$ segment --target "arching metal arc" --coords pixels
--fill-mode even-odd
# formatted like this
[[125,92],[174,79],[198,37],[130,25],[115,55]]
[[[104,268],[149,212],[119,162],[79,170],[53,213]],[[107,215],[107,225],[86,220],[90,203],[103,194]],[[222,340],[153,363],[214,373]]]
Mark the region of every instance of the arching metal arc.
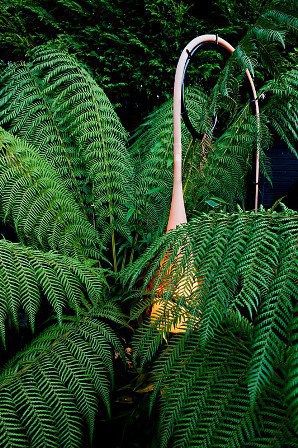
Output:
[[[172,200],[167,228],[167,232],[179,225],[187,222],[183,196],[182,177],[182,159],[181,126],[182,98],[184,77],[190,58],[201,45],[208,43],[212,43],[220,46],[227,50],[230,54],[234,52],[234,48],[229,43],[215,35],[203,35],[192,40],[184,49],[179,59],[176,71],[174,87],[174,103],[173,108],[174,130],[174,172]],[[176,284],[173,296],[173,301],[164,300],[163,295],[168,287],[168,281],[172,276],[172,266],[169,266],[167,273],[156,290],[156,296],[153,302],[151,312],[151,322],[157,322],[157,327],[161,332],[166,330],[172,333],[182,333],[186,330],[189,320],[192,319],[192,325],[199,326],[200,318],[198,317],[193,320],[187,309],[179,305],[179,318],[174,326],[173,318],[177,312],[175,298],[179,298],[184,297],[185,301],[189,303],[193,298],[191,297],[193,292],[198,291],[204,282],[204,277],[198,277],[191,259],[189,261],[189,267],[181,276],[180,281]],[[246,73],[252,90],[257,120],[257,125],[259,122],[259,106],[255,87],[249,70],[247,68]],[[257,145],[256,166],[256,180],[255,203],[255,209],[257,212],[258,204],[259,159],[259,144]],[[193,135],[197,135],[189,120],[186,123]],[[178,253],[175,263],[179,263],[180,256]],[[160,263],[163,265],[167,257]]]
[[[182,178],[182,155],[181,132],[181,114],[182,90],[186,69],[189,61],[189,57],[195,52],[198,47],[208,43],[213,43],[225,49],[231,54],[236,50],[228,42],[214,34],[206,34],[195,38],[185,47],[179,59],[175,75],[174,90],[173,120],[174,122],[174,171],[172,199],[168,223],[167,228],[167,232],[175,228],[176,226],[187,222],[183,195]],[[258,208],[259,184],[259,159],[260,155],[259,148],[257,144],[256,160],[255,183],[255,199],[254,208],[256,212]],[[259,106],[255,86],[251,75],[248,69],[246,69],[246,75],[250,84],[253,96],[253,101],[255,105],[255,114],[257,118],[257,123],[259,123]]]

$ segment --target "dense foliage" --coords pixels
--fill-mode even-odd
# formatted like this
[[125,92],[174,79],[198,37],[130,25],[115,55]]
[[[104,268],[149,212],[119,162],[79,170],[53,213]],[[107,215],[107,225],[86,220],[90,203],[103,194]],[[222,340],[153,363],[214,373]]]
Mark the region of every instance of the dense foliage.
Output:
[[[150,440],[129,440],[131,446],[230,448],[298,448],[298,357],[297,342],[298,214],[279,202],[270,209],[250,213],[247,195],[257,143],[261,151],[261,173],[270,179],[270,167],[266,156],[273,139],[279,136],[296,155],[297,94],[298,74],[295,65],[294,36],[297,24],[294,1],[241,2],[221,1],[192,5],[185,2],[122,2],[58,0],[3,0],[0,7],[1,48],[4,61],[0,76],[0,217],[2,224],[0,246],[0,333],[1,337],[0,406],[0,446],[12,448],[96,446],[124,390],[128,396],[127,410],[120,412],[112,422],[117,446],[128,446],[120,436],[131,423],[136,424],[151,414]],[[239,45],[222,70],[223,58],[209,51],[199,59],[201,82],[186,89],[187,107],[202,139],[193,139],[186,127],[182,126],[184,193],[190,222],[163,236],[168,215],[172,184],[172,99],[168,99],[151,113],[130,137],[120,121],[105,91],[109,92],[114,103],[119,102],[129,128],[133,101],[142,114],[170,93],[174,69],[181,47],[199,32],[216,31]],[[247,93],[244,71],[247,66],[256,77],[259,95],[263,94],[260,122],[256,122]],[[161,306],[154,320],[148,320],[148,309],[157,303]],[[184,332],[173,335],[171,330],[183,327]],[[213,128],[213,116],[217,115],[220,124]],[[212,74],[218,80],[206,83]]]
[[[297,446],[297,416],[296,412],[297,372],[295,357],[295,319],[296,307],[293,298],[297,296],[297,259],[298,225],[297,214],[288,210],[282,212],[242,212],[235,214],[213,213],[201,214],[186,226],[182,226],[163,237],[140,258],[125,276],[125,280],[133,283],[149,263],[151,267],[144,276],[143,283],[146,289],[154,271],[159,269],[160,253],[166,255],[155,282],[151,285],[152,295],[164,304],[155,322],[145,324],[137,331],[134,342],[134,356],[144,367],[154,360],[153,376],[154,388],[150,401],[151,408],[161,393],[160,422],[155,444],[161,447],[202,447]],[[183,319],[187,332],[164,341],[166,331],[180,324]],[[167,285],[166,290],[162,296],[160,285]],[[159,355],[161,345],[164,351]]]

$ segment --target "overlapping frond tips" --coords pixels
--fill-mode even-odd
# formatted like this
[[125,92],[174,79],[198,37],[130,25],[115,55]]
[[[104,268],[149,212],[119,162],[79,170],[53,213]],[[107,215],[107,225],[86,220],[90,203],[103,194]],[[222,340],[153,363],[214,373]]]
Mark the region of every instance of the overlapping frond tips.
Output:
[[59,322],[61,322],[63,310],[70,309],[77,313],[89,306],[101,302],[105,288],[105,280],[102,271],[98,268],[96,269],[74,259],[62,256],[52,252],[44,252],[0,239],[0,276],[2,284],[0,298],[0,330],[2,342],[5,342],[6,327],[10,319],[18,327],[20,318],[20,312],[24,311],[33,332],[35,328],[35,318],[40,308],[42,295],[48,300]]
[[53,249],[63,254],[78,257],[90,257],[98,258],[101,244],[99,235],[89,222],[74,199],[71,193],[67,190],[54,170],[35,150],[32,146],[2,130],[0,130],[0,168],[1,218],[12,223],[21,241],[46,250]]
[[111,366],[113,362],[114,350],[121,351],[121,345],[109,326],[98,319],[86,316],[82,317],[64,325],[51,327],[43,333],[23,352],[18,354],[6,367],[0,376],[0,424],[1,444],[6,447],[46,447],[61,446],[70,448],[81,447],[84,434],[84,425],[88,425],[91,440],[94,428],[94,419],[98,409],[98,398],[108,414],[110,407]]

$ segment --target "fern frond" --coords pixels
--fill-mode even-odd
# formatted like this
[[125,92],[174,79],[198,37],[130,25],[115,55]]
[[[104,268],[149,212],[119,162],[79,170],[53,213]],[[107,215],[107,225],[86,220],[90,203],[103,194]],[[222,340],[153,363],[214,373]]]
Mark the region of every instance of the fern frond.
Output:
[[291,14],[287,14],[287,13],[279,9],[270,9],[264,13],[262,17],[263,20],[267,20],[272,25],[278,28],[289,30],[293,30],[297,32],[298,28],[298,18]]
[[97,227],[107,235],[111,237],[112,232],[116,231],[129,237],[126,215],[133,202],[132,193],[132,166],[129,155],[125,147],[127,136],[107,97],[88,72],[75,58],[68,54],[51,47],[44,46],[32,51],[32,63],[44,81],[48,86],[45,90],[45,94],[52,99],[52,106],[55,120],[59,123],[59,127],[70,136],[74,143],[78,147],[84,164],[86,168],[86,176],[92,187],[92,199],[97,219]]
[[73,259],[50,252],[46,253],[0,239],[0,275],[2,287],[0,298],[0,330],[2,342],[5,343],[5,339],[7,320],[11,319],[14,325],[19,325],[19,312],[23,309],[27,317],[32,331],[35,329],[35,319],[41,304],[41,295],[43,294],[49,302],[55,313],[59,322],[61,322],[63,309],[69,308],[77,313],[86,307],[101,302],[105,285],[105,280],[101,269],[95,269]]
[[134,350],[133,354],[135,362],[136,361],[141,358],[141,365],[145,365],[146,363],[151,361],[156,354],[162,343],[164,336],[163,332],[158,330],[155,325],[153,325],[147,320],[138,330],[134,336]]
[[[298,253],[297,250],[298,232],[295,237],[288,234],[282,236],[282,241],[278,256],[278,263],[274,266],[275,274],[274,278],[270,275],[269,288],[267,291],[263,291],[263,296],[256,323],[252,357],[248,377],[251,396],[254,401],[264,386],[270,384],[271,377],[274,373],[274,366],[280,360],[279,358],[283,352],[283,346],[287,340],[287,334],[293,311],[292,308],[292,299],[297,294],[298,290],[295,284],[297,272],[295,265]],[[267,256],[274,258],[274,254],[270,252]],[[267,270],[270,271],[270,265],[267,260]]]
[[266,43],[266,41],[274,43],[279,43],[284,49],[285,47],[285,33],[281,31],[270,29],[263,28],[259,26],[256,26],[252,28],[250,32],[260,41],[263,43],[265,41]]
[[153,371],[154,387],[153,392],[150,398],[150,405],[149,410],[151,413],[157,399],[168,379],[169,373],[171,369],[176,367],[176,364],[179,364],[181,357],[186,358],[186,351],[190,351],[195,349],[199,341],[192,335],[186,334],[185,337],[181,337],[181,335],[173,337],[161,353],[160,357],[155,362]]
[[51,106],[51,101],[46,96],[44,91],[45,87],[36,70],[32,64],[9,64],[7,68],[3,72],[1,76],[3,87],[0,91],[0,125],[8,127],[14,135],[24,139],[28,143],[32,145],[41,156],[49,162],[75,196],[78,202],[82,202],[83,196],[84,179],[80,180],[83,175],[83,168],[78,150],[73,146],[69,136],[60,129]]
[[29,447],[29,442],[27,434],[22,426],[13,401],[10,390],[6,389],[1,391],[0,395],[1,399],[0,418],[0,437],[4,448],[12,448],[10,447],[18,448]]
[[275,79],[268,81],[263,87],[260,92],[269,97],[268,103],[264,105],[264,113],[270,125],[281,139],[284,140],[293,153],[297,156],[296,141],[297,143],[297,121],[298,117],[297,110],[297,103],[298,71],[295,67],[290,70],[286,71],[281,75]]
[[274,225],[275,221],[270,214],[266,215],[261,214],[254,217],[251,221],[251,225],[246,242],[246,246],[242,255],[241,260],[238,266],[238,271],[241,277],[241,289],[236,298],[236,303],[247,308],[252,317],[257,310],[260,302],[266,293],[274,277],[278,262],[278,255],[280,239],[278,232]]
[[213,149],[207,158],[204,170],[198,184],[198,200],[202,202],[211,197],[221,198],[227,203],[229,208],[233,210],[236,203],[242,204],[244,200],[244,194],[247,181],[247,176],[251,168],[252,158],[258,144],[260,148],[260,153],[261,161],[264,160],[264,155],[269,146],[271,139],[266,125],[262,119],[259,124],[249,110],[248,106],[245,106],[238,117],[224,133],[214,142]]
[[69,191],[64,187],[59,178],[49,164],[37,154],[33,147],[19,139],[2,130],[0,134],[0,169],[1,215],[4,220],[12,222],[21,241],[46,250],[52,249],[66,255],[72,255],[78,257],[82,256],[98,258],[100,242],[99,236],[82,212]]
[[289,411],[292,422],[295,429],[296,434],[298,434],[298,396],[297,392],[298,384],[298,356],[297,333],[297,305],[295,311],[295,316],[293,320],[293,326],[291,336],[291,345],[289,349],[287,364],[287,379],[286,386],[287,402],[289,406]]
[[287,422],[287,416],[283,401],[283,396],[278,386],[271,384],[271,391],[266,389],[254,408],[251,407],[249,393],[246,381],[246,375],[251,355],[252,327],[248,333],[242,331],[243,325],[232,317],[215,335],[208,345],[208,349],[202,353],[198,333],[190,332],[183,335],[175,336],[159,357],[153,369],[154,392],[150,402],[152,406],[160,394],[161,409],[159,419],[159,430],[156,436],[155,446],[165,448],[169,446],[177,448],[184,447],[226,448],[255,447],[263,448],[276,447],[280,448],[285,447],[287,438],[293,442],[294,440]]
[[[161,403],[162,407],[160,419],[160,447],[174,446],[179,447],[200,446],[213,447],[212,440],[212,435],[220,425],[221,417],[224,413],[225,398],[227,402],[233,398],[228,395],[236,392],[235,388],[243,382],[243,372],[248,361],[249,352],[245,346],[240,346],[235,338],[228,337],[221,333],[210,345],[210,352],[204,356],[200,351],[198,339],[196,337],[197,344],[191,344],[191,350],[186,350],[186,354],[181,354],[180,363],[175,363],[175,367],[169,370],[162,393]],[[238,411],[241,417],[241,407]],[[219,345],[219,338],[222,340]],[[238,351],[234,349],[238,346]]]
[[74,322],[60,326],[53,326],[40,335],[23,353],[19,353],[7,366],[0,377],[0,415],[3,416],[5,411],[9,411],[0,421],[0,426],[3,431],[8,428],[4,435],[3,442],[7,447],[12,440],[23,444],[10,446],[46,447],[61,446],[72,448],[82,446],[83,426],[84,421],[88,424],[91,440],[94,427],[94,419],[97,412],[98,396],[108,413],[110,406],[110,370],[108,366],[112,364],[113,354],[113,349],[119,348],[119,342],[110,328],[98,319],[83,316]]

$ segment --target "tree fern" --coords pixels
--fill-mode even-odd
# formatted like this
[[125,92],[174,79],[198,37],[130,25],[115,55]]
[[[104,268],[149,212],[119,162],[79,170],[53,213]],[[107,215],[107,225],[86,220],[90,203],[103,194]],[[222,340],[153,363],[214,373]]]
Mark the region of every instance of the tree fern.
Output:
[[[135,82],[124,78],[129,71],[140,86],[140,69],[153,54],[147,37],[124,24],[120,3],[102,2],[100,12],[95,1],[57,0],[48,6],[43,2],[4,0],[0,7],[0,41],[8,51],[9,59],[27,53],[26,62],[7,65],[0,80],[0,123],[16,136],[0,131],[0,218],[14,228],[19,243],[0,240],[0,330],[4,345],[21,328],[20,321],[36,333],[35,339],[2,369],[0,376],[0,440],[3,447],[75,447],[92,445],[96,414],[110,415],[114,360],[123,349],[109,323],[125,325],[127,320],[111,297],[116,296],[125,310],[138,300],[130,314],[135,331],[132,357],[138,381],[150,380],[149,410],[158,414],[158,429],[153,439],[156,447],[253,448],[289,448],[298,446],[297,344],[297,214],[289,210],[249,212],[239,211],[245,207],[245,192],[256,148],[260,149],[262,172],[267,176],[266,151],[276,133],[295,153],[297,73],[287,48],[297,26],[294,1],[269,0],[265,5],[255,0],[243,3],[215,1],[217,9],[227,11],[223,20],[225,32],[244,35],[235,52],[222,71],[216,58],[200,65],[201,84],[186,90],[186,99],[191,119],[203,138],[193,139],[183,124],[184,190],[190,222],[161,237],[166,223],[172,186],[172,105],[170,100],[148,117],[127,146],[127,134],[101,88],[104,84],[118,91],[117,101],[128,95],[122,87]],[[182,41],[179,26],[189,7],[185,5],[153,4],[146,3],[146,20],[150,24],[156,14],[159,26],[169,10],[177,26],[166,25],[175,52]],[[165,96],[174,65],[171,58],[163,61],[164,42],[158,41],[158,50],[150,67],[156,67],[155,78],[150,75],[141,81]],[[247,66],[254,75],[260,93],[264,93],[260,123],[254,119],[247,95],[242,93]],[[96,78],[102,80],[99,88],[88,69],[62,49],[67,45],[81,59],[95,64]],[[93,20],[109,12],[122,30],[114,36],[111,28]],[[165,306],[152,319],[141,319],[148,306],[157,301]],[[208,97],[205,91],[207,75],[221,72]],[[127,267],[117,275],[98,266],[112,258],[114,271]],[[44,42],[62,32],[56,42],[31,49],[33,42]],[[117,88],[110,83],[113,64],[120,73]],[[45,301],[50,304],[46,318],[36,322]],[[184,333],[172,336],[170,331],[183,323]],[[210,213],[210,205],[232,212]],[[104,39],[109,43],[105,51],[101,50]],[[131,65],[124,53],[135,58]],[[131,338],[121,331],[124,341]],[[215,127],[211,117],[219,118]],[[111,294],[106,295],[107,280]]]

